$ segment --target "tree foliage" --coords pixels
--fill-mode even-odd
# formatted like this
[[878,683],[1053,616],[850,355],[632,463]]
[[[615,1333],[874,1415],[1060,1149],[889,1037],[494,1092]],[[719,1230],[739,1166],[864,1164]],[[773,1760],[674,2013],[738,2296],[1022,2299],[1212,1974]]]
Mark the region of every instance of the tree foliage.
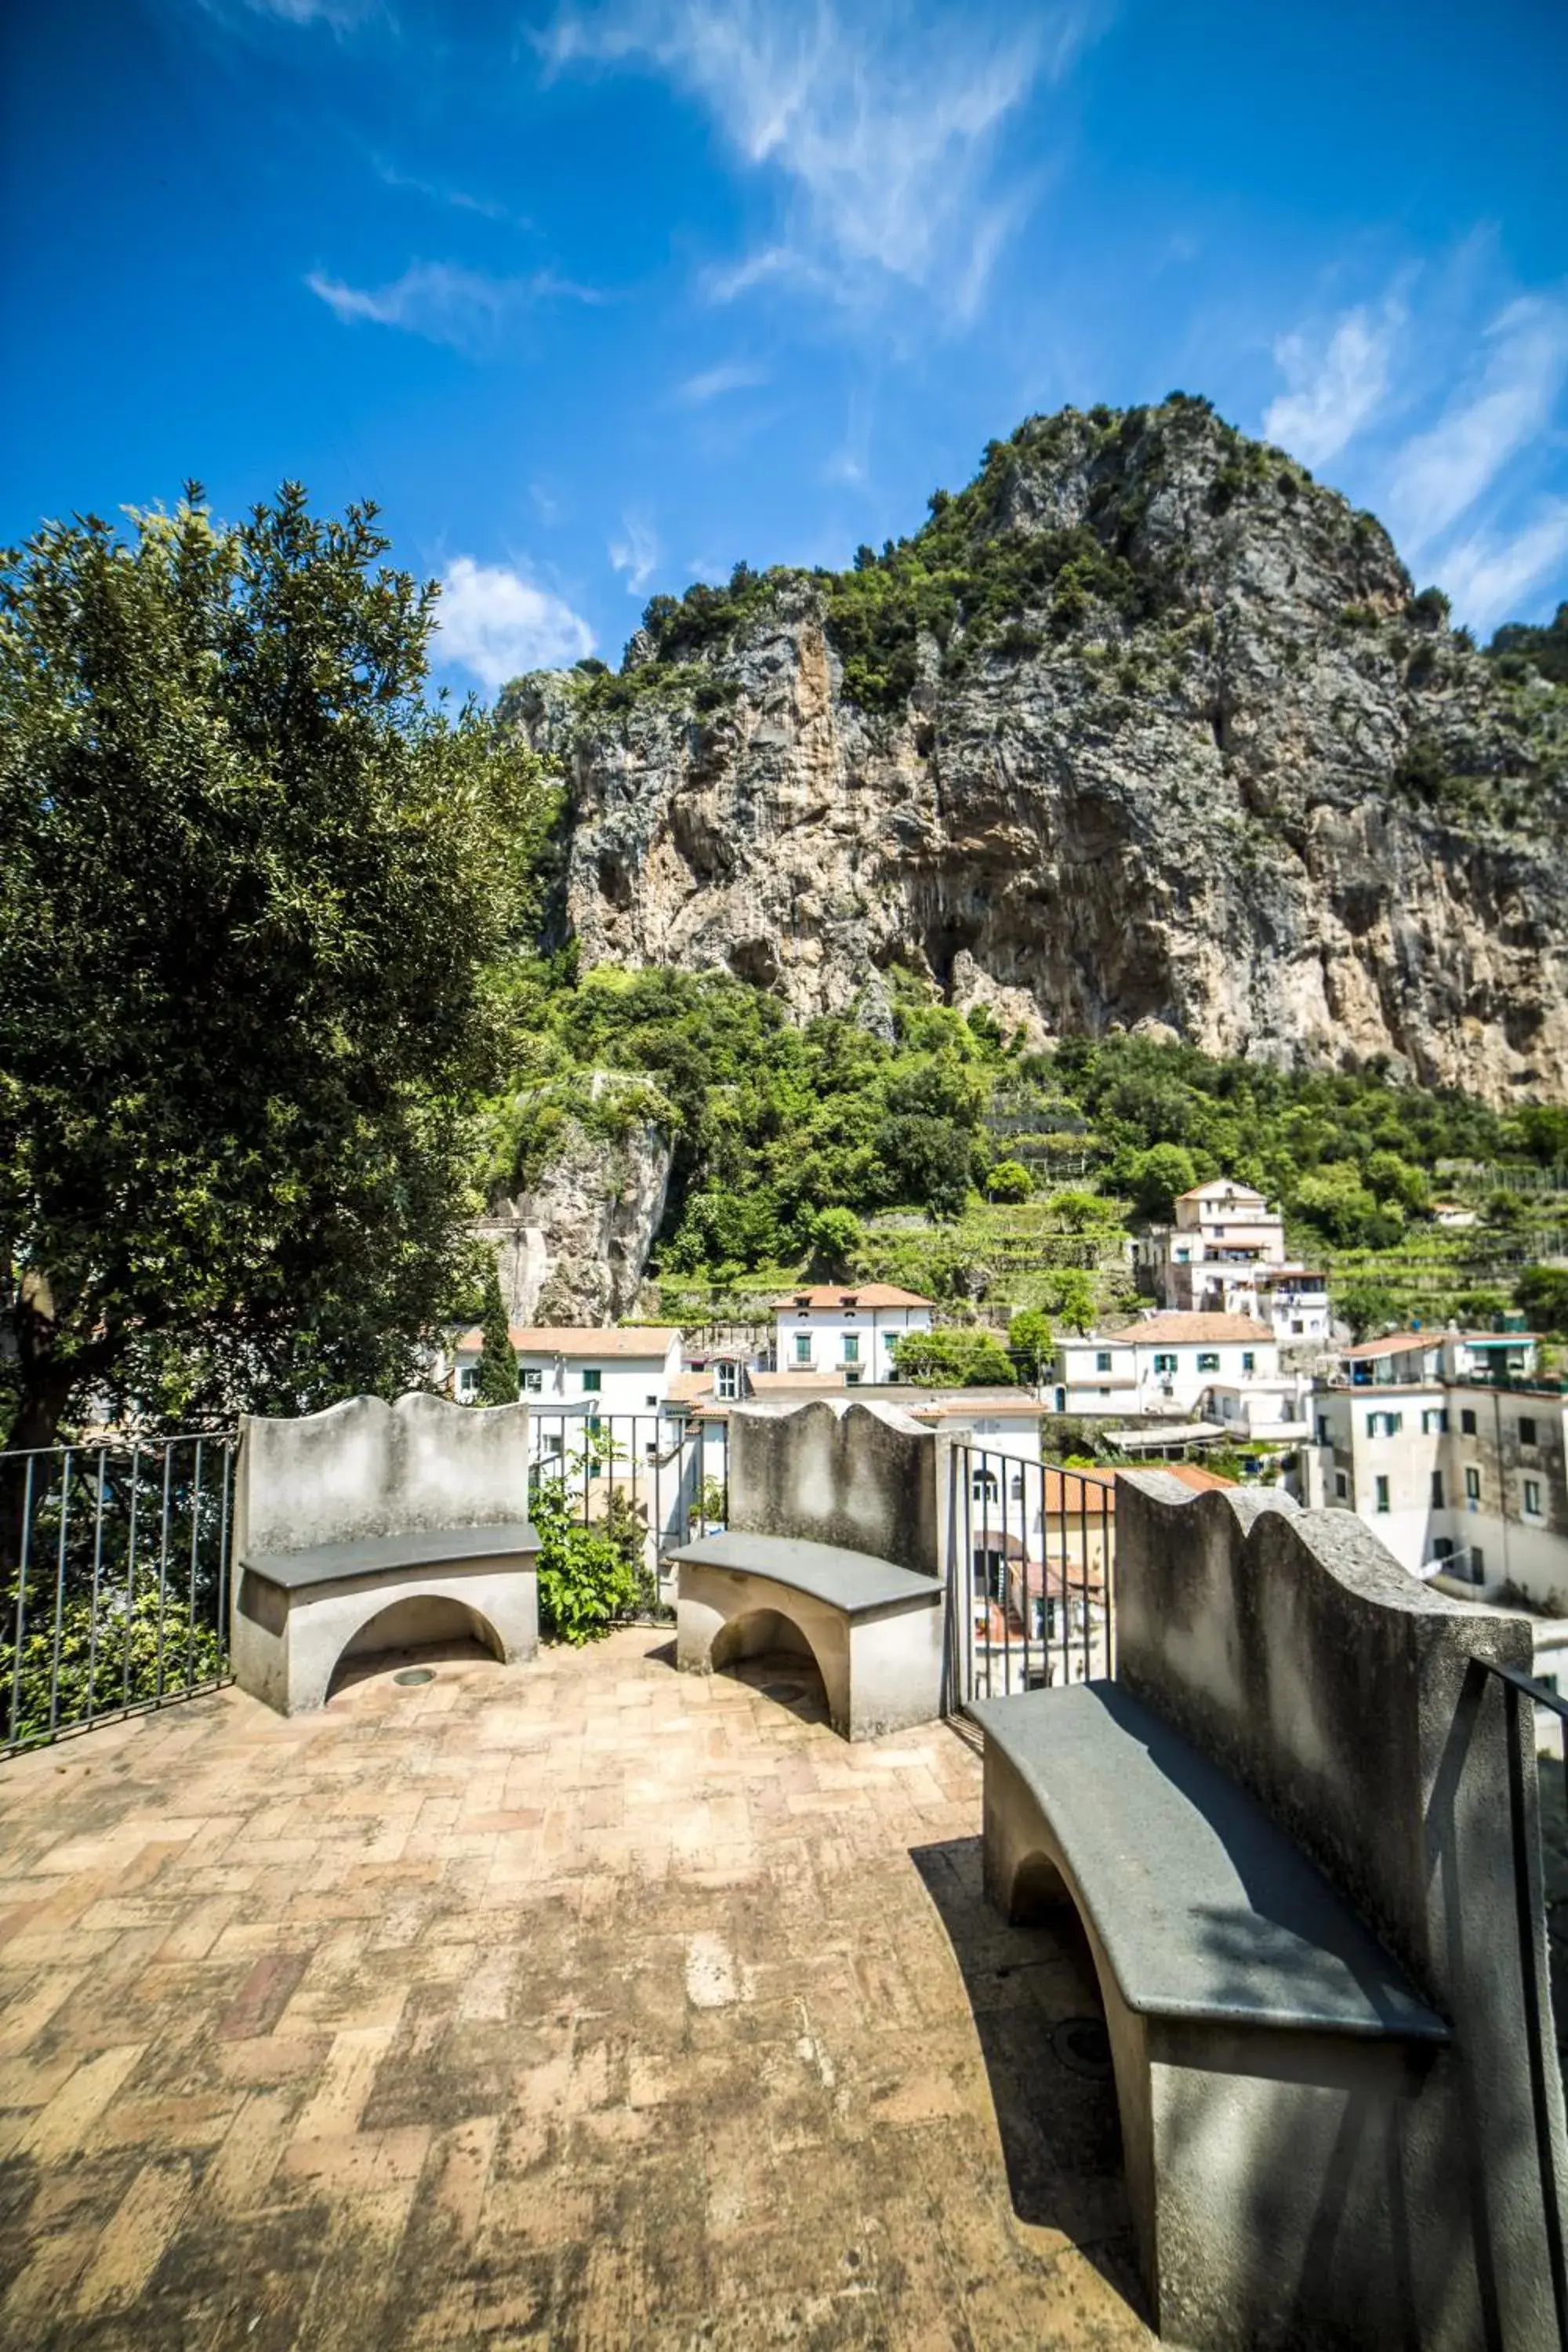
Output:
[[493,1082],[506,1021],[486,971],[528,928],[536,858],[552,808],[534,759],[498,742],[473,710],[452,718],[421,700],[435,591],[379,562],[387,547],[368,505],[325,520],[291,484],[236,528],[216,522],[195,486],[176,510],[133,513],[128,537],[96,517],[47,526],[0,563],[0,1295],[11,1330],[9,1441],[44,1443],[87,1397],[165,1417],[243,1403],[296,1408],[410,1380],[417,1339],[448,1311],[461,1263],[474,1090]]
[[899,1379],[921,1387],[1015,1384],[1016,1373],[1012,1359],[994,1332],[964,1328],[939,1328],[908,1333],[894,1342],[893,1354]]

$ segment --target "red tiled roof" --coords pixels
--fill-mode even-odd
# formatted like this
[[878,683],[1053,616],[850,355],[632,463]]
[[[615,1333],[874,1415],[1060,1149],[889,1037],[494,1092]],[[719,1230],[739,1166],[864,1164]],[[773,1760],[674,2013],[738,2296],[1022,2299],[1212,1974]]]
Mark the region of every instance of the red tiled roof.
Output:
[[[565,1357],[645,1360],[664,1358],[679,1333],[676,1327],[612,1328],[552,1327],[510,1327],[509,1337],[515,1353],[558,1354]],[[483,1333],[477,1326],[461,1334],[453,1344],[457,1352],[475,1352],[482,1346]]]
[[803,1302],[811,1308],[821,1309],[847,1306],[858,1308],[909,1307],[931,1307],[934,1301],[889,1284],[870,1283],[857,1286],[849,1284],[805,1286],[798,1291],[776,1297],[772,1303],[775,1310],[798,1306]]
[[1273,1342],[1274,1335],[1270,1327],[1255,1318],[1226,1313],[1153,1313],[1114,1336],[1121,1341],[1133,1340],[1136,1344]]

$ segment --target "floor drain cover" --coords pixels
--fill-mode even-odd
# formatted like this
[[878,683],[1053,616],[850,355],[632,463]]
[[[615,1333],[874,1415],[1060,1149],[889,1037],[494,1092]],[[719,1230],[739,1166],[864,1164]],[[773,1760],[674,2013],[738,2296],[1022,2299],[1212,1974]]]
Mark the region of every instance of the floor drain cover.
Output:
[[1063,2021],[1052,2030],[1051,2041],[1054,2053],[1071,2072],[1093,2079],[1110,2078],[1112,2067],[1109,2036],[1104,2022],[1099,2019],[1084,2018]]
[[396,1672],[393,1677],[395,1684],[405,1686],[427,1684],[435,1679],[434,1671],[427,1667],[412,1667]]

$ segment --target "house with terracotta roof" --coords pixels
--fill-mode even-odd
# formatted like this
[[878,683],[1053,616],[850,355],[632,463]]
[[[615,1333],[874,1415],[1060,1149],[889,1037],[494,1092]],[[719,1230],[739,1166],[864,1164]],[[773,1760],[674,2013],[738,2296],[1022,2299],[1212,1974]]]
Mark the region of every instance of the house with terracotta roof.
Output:
[[[680,1330],[670,1327],[513,1327],[509,1335],[518,1367],[520,1396],[542,1409],[605,1416],[659,1414],[682,1368]],[[483,1332],[475,1327],[458,1335],[450,1347],[450,1387],[460,1402],[477,1393]]]
[[1288,1257],[1282,1216],[1263,1193],[1228,1178],[1216,1178],[1191,1189],[1175,1199],[1173,1224],[1154,1226],[1136,1243],[1135,1257],[1160,1303],[1168,1309],[1247,1316],[1268,1324],[1281,1345],[1323,1345],[1331,1335],[1328,1289],[1325,1274]]
[[803,1378],[839,1371],[847,1386],[877,1385],[895,1380],[893,1345],[909,1332],[931,1329],[934,1302],[888,1283],[807,1285],[773,1301],[777,1337],[775,1360],[779,1374]]
[[[1280,1409],[1294,1401],[1298,1381],[1279,1371],[1278,1341],[1270,1326],[1239,1315],[1155,1311],[1113,1334],[1067,1335],[1058,1341],[1053,1370],[1057,1412],[1081,1415],[1121,1418],[1143,1413],[1233,1423],[1237,1435],[1258,1436],[1292,1426],[1300,1415]],[[1217,1409],[1228,1401],[1231,1412]]]

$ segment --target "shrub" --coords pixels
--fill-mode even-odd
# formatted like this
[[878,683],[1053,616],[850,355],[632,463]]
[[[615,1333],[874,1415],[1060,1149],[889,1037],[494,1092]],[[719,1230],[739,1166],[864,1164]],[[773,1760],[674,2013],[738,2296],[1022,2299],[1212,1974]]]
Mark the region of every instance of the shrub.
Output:
[[1021,1161],[1005,1160],[995,1163],[987,1173],[984,1185],[988,1195],[994,1202],[1016,1203],[1027,1201],[1033,1192],[1033,1182],[1028,1170]]
[[568,1472],[537,1474],[532,1482],[530,1513],[540,1538],[538,1577],[541,1630],[544,1636],[576,1647],[603,1637],[645,1597],[641,1528],[629,1500],[612,1492],[601,1524],[585,1524],[576,1515],[578,1506],[570,1489],[570,1477],[611,1455],[612,1448],[591,1440],[584,1453],[569,1458]]
[[1038,1309],[1025,1309],[1012,1316],[1008,1335],[1008,1349],[1021,1375],[1027,1381],[1037,1381],[1053,1359],[1055,1347],[1054,1332],[1049,1318]]
[[[215,1625],[193,1617],[184,1601],[166,1591],[161,1613],[156,1585],[143,1588],[128,1612],[122,1591],[100,1591],[95,1631],[91,1597],[67,1598],[61,1609],[57,1720],[61,1727],[85,1720],[90,1707],[93,1714],[151,1702],[166,1692],[216,1679],[222,1666],[220,1643]],[[46,1614],[23,1633],[18,1704],[5,1737],[20,1741],[48,1738],[51,1685],[55,1664],[55,1631],[52,1591]],[[0,1726],[7,1723],[17,1674],[15,1638],[0,1643]]]

